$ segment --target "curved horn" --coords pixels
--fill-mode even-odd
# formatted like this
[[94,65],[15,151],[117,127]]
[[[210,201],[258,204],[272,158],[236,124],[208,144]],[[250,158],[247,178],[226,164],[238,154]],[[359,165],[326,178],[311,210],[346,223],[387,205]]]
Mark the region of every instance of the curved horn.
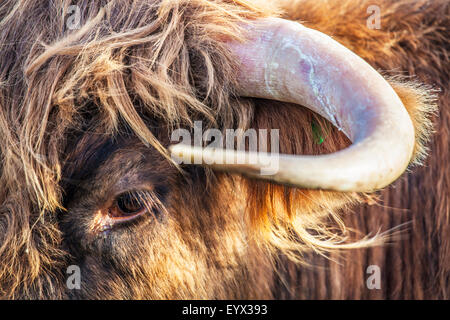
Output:
[[[300,104],[316,112],[329,120],[349,137],[353,143],[349,148],[330,154],[314,156],[263,154],[264,161],[251,163],[252,152],[195,147],[179,144],[171,147],[172,153],[184,159],[201,156],[204,164],[209,164],[214,168],[227,171],[239,172],[252,177],[304,188],[317,188],[330,190],[367,192],[382,188],[391,183],[405,171],[412,156],[415,138],[412,122],[399,97],[383,77],[361,58],[323,33],[305,27],[297,23],[276,18],[270,18],[257,21],[249,27],[250,40],[244,43],[231,42],[228,46],[238,61],[240,72],[238,76],[240,85],[239,92],[241,96],[270,99]],[[268,160],[278,161],[278,171],[271,175],[262,175],[263,165]],[[244,156],[247,161],[243,164],[223,163],[224,157]]]

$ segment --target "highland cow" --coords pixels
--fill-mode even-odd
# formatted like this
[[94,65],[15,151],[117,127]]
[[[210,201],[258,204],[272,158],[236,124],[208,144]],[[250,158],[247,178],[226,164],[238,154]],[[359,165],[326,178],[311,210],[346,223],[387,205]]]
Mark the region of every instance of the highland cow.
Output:
[[[448,298],[450,294],[449,183],[448,154],[449,132],[449,5],[447,0],[278,1],[212,0],[17,1],[5,0],[0,5],[0,297],[7,299],[55,299],[320,298]],[[230,163],[214,161],[241,152],[245,159],[253,152],[247,142],[245,151],[176,144],[170,139],[175,129],[191,130],[197,120],[207,129],[279,129],[279,171],[264,176],[260,163]],[[382,287],[372,290],[366,286],[368,266],[379,266]],[[79,266],[82,287],[73,289],[67,286],[68,267]],[[380,7],[380,28],[368,28],[368,6]],[[201,157],[201,164],[174,161]],[[75,5],[79,20],[67,22]],[[409,172],[397,180],[409,166]]]

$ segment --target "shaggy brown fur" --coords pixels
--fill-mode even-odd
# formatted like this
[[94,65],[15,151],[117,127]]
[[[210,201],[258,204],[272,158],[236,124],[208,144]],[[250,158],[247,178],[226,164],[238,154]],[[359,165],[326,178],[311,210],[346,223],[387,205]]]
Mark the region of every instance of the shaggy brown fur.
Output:
[[[44,4],[23,0],[3,2],[0,6],[0,143],[2,160],[0,183],[0,297],[7,298],[232,298],[306,297],[363,298],[372,296],[362,286],[366,264],[379,264],[385,272],[383,297],[447,297],[449,288],[448,191],[448,126],[441,126],[435,145],[439,153],[432,150],[433,175],[425,173],[399,182],[388,194],[398,208],[409,208],[422,219],[413,223],[410,234],[414,241],[399,243],[401,261],[394,261],[392,252],[381,251],[368,255],[359,251],[342,268],[326,260],[329,270],[298,268],[298,262],[317,264],[318,258],[308,256],[309,252],[326,253],[338,249],[376,244],[378,240],[359,239],[379,226],[375,212],[388,212],[379,206],[362,215],[347,216],[344,224],[337,210],[351,203],[374,201],[367,195],[293,189],[191,167],[183,174],[167,159],[166,150],[170,131],[179,126],[190,127],[195,119],[220,128],[281,128],[281,152],[311,154],[331,152],[347,146],[348,141],[320,117],[298,106],[260,100],[235,98],[234,62],[223,42],[228,39],[244,40],[239,27],[244,21],[285,11],[287,17],[332,35],[388,75],[397,77],[403,70],[418,76],[420,81],[445,88],[448,82],[448,6],[445,1],[381,1],[383,30],[370,30],[365,27],[365,3],[323,1],[320,6],[313,1],[304,1],[277,8],[272,3],[237,1],[67,1]],[[95,212],[104,208],[121,192],[140,188],[147,190],[144,199],[154,213],[121,228],[99,234],[92,231]],[[417,142],[415,163],[423,160],[431,127],[428,118],[433,109],[431,89],[399,78],[390,78],[415,123]],[[83,272],[81,291],[66,289],[66,266],[78,264]],[[78,3],[82,13],[81,30],[66,30],[67,7]],[[310,121],[318,122],[326,136],[324,145],[315,144]],[[387,213],[384,228],[394,227],[412,218]],[[435,261],[433,266],[401,266],[406,274],[397,273],[398,264],[418,260]],[[448,92],[443,90],[441,98],[441,121],[448,121]],[[283,263],[279,271],[272,266],[284,258],[276,259],[275,253],[288,257],[297,264]],[[412,285],[402,283],[400,279],[415,279]],[[345,226],[358,230],[359,234],[350,233]],[[425,285],[427,278],[437,282]],[[408,295],[409,288],[414,288],[414,294]],[[425,201],[419,199],[430,192]],[[315,279],[308,272],[320,275]]]
[[[405,224],[408,231],[400,239],[392,239],[391,244],[374,248],[349,251],[344,255],[332,255],[330,260],[317,256],[310,256],[305,260],[315,268],[299,268],[293,265],[280,263],[284,272],[280,272],[283,282],[276,294],[281,298],[338,299],[450,299],[450,168],[448,163],[450,136],[450,99],[449,84],[450,72],[449,47],[450,5],[448,1],[377,1],[299,1],[285,5],[286,18],[302,21],[308,26],[326,33],[347,46],[387,76],[402,77],[423,83],[439,92],[439,111],[433,119],[436,131],[430,144],[430,155],[421,168],[413,168],[412,173],[402,178],[380,194],[378,205],[365,205],[344,216],[344,225],[365,234],[372,233]],[[420,115],[429,104],[418,103],[406,95],[404,90],[396,86],[397,91],[407,107],[414,107],[409,110],[416,124],[421,123]],[[378,4],[381,9],[381,30],[371,30],[365,27],[368,6]],[[381,272],[381,290],[367,290],[366,279],[370,276],[366,272],[368,265],[379,265]]]

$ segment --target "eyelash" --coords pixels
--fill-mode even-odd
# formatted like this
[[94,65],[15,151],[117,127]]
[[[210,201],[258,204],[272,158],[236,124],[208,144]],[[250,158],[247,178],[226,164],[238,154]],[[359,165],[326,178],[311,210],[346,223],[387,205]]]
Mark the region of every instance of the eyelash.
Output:
[[134,214],[138,212],[146,207],[148,201],[145,201],[146,198],[148,198],[148,192],[142,191],[129,191],[118,196],[115,201],[115,205],[125,214]]
[[122,219],[126,220],[133,217],[142,215],[150,212],[156,215],[159,211],[164,210],[164,208],[159,198],[161,196],[158,191],[152,192],[144,190],[133,190],[121,194],[117,196],[115,200],[113,205],[109,208],[108,213],[110,217],[118,221]]
[[137,190],[128,191],[118,195],[110,207],[98,211],[94,218],[90,227],[91,231],[94,233],[106,232],[112,229],[113,226],[123,224],[139,218],[150,213],[157,219],[162,212],[167,213],[165,208],[160,199],[161,195],[156,188],[155,191]]

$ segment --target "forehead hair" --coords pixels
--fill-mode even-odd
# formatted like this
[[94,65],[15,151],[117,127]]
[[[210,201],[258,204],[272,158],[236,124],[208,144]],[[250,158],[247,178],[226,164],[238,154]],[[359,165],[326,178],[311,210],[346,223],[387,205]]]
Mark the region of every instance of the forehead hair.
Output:
[[[57,272],[40,277],[41,270],[57,270],[67,254],[59,248],[61,236],[56,217],[59,210],[64,210],[62,183],[65,160],[81,136],[91,133],[108,139],[116,137],[125,131],[165,155],[166,151],[149,126],[150,122],[159,124],[167,130],[176,126],[189,125],[198,118],[219,126],[244,125],[248,120],[248,110],[243,102],[233,98],[233,63],[223,43],[229,39],[240,39],[239,23],[244,20],[272,14],[274,10],[268,5],[255,6],[246,1],[169,0],[51,1],[5,0],[0,3],[0,191],[0,296],[13,296],[19,291],[26,295],[34,290],[40,296],[58,296],[57,289],[52,281]],[[74,7],[79,13],[79,25],[75,22]],[[1,291],[6,287],[9,293]]]
[[[271,13],[271,8],[256,8],[243,1],[195,1],[64,1],[58,6],[50,2],[6,1],[0,8],[1,27],[0,42],[2,47],[0,79],[0,97],[2,132],[2,155],[8,158],[3,168],[4,175],[8,172],[20,172],[4,179],[12,180],[9,184],[24,187],[42,211],[57,209],[60,205],[58,182],[61,177],[62,159],[71,135],[87,130],[106,135],[116,135],[121,127],[126,127],[145,144],[152,146],[164,154],[166,150],[147,126],[146,118],[156,118],[168,128],[192,123],[193,119],[203,119],[210,123],[227,126],[237,123],[242,126],[247,118],[247,111],[237,102],[231,103],[233,64],[223,43],[228,39],[240,37],[239,21]],[[80,15],[79,23],[73,30],[68,23],[71,12],[69,5],[75,5]]]

